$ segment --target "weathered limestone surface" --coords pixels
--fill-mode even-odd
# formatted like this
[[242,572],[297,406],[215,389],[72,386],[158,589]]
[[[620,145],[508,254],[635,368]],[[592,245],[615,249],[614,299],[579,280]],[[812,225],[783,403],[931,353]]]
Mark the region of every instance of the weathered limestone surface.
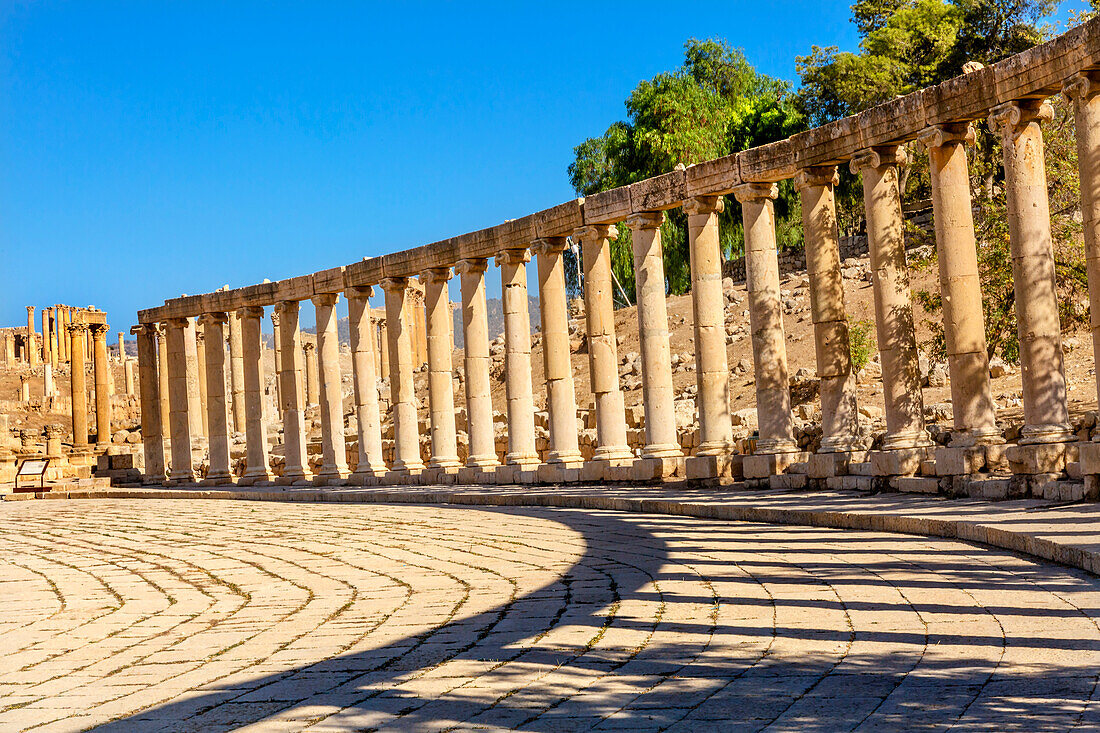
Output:
[[244,380],[245,428],[247,449],[245,470],[238,482],[242,485],[252,485],[269,482],[274,478],[269,466],[269,450],[263,404],[263,353],[261,327],[264,311],[258,307],[246,307],[238,311],[241,327]]
[[375,325],[372,320],[368,298],[373,295],[373,289],[369,287],[347,288],[345,292],[348,301],[349,323],[353,365],[353,383],[358,429],[358,463],[353,477],[358,481],[382,476],[386,469],[383,459],[381,428],[381,420],[376,383],[376,355],[381,353],[375,341]]
[[493,424],[489,369],[490,361],[484,272],[487,266],[487,259],[476,258],[462,260],[455,267],[461,278],[462,314],[464,333],[464,363],[466,378],[466,397],[469,444],[467,466],[477,469],[489,469],[500,464],[496,452]]
[[300,309],[298,301],[283,301],[274,306],[279,315],[279,326],[276,336],[284,355],[278,377],[280,384],[280,412],[283,424],[285,461],[282,474],[276,481],[280,484],[292,484],[306,479],[306,442],[301,384],[303,367],[303,356],[300,333]]
[[224,313],[206,313],[200,319],[203,341],[212,346],[204,352],[203,359],[205,367],[207,422],[209,450],[209,462],[205,482],[209,484],[222,484],[231,481],[230,449],[225,392],[226,377],[225,338],[225,327],[229,317]]
[[[171,467],[168,476],[168,483],[192,483],[195,477],[192,460],[192,423],[188,415],[189,408],[188,379],[187,339],[186,330],[191,323],[189,318],[172,318],[166,324],[166,330],[168,357],[167,362],[170,410]],[[75,338],[74,347],[79,350],[83,346]]]
[[508,433],[508,451],[505,457],[507,464],[529,469],[538,466],[539,460],[535,445],[533,395],[532,391],[530,322],[527,289],[526,264],[531,257],[528,249],[508,249],[497,254],[496,261],[501,273],[505,335],[505,383],[507,399]]
[[458,456],[454,401],[452,357],[450,332],[452,327],[447,286],[451,276],[450,268],[434,268],[421,273],[420,280],[424,287],[426,318],[427,361],[429,370],[429,395],[432,456],[428,464],[429,468],[445,470],[456,469],[461,465]]
[[381,286],[385,293],[390,351],[390,379],[395,445],[395,458],[392,465],[392,472],[398,476],[421,472],[424,468],[419,449],[419,431],[413,382],[413,371],[412,320],[407,303],[408,278],[387,278],[382,281]]

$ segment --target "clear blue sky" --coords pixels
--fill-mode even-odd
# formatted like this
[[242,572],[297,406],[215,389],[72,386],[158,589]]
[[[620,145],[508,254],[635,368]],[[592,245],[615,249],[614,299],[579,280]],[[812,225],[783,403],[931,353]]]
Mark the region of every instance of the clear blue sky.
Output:
[[93,304],[106,311],[115,329],[129,329],[138,309],[159,304],[167,298],[293,276],[437,240],[529,213],[573,197],[566,173],[573,146],[624,116],[623,100],[638,81],[679,66],[686,38],[719,36],[744,49],[750,61],[766,73],[794,80],[794,58],[814,45],[856,46],[847,1],[557,3],[119,2],[7,2],[0,9],[0,235],[4,285],[0,293],[0,325],[24,325],[27,304]]

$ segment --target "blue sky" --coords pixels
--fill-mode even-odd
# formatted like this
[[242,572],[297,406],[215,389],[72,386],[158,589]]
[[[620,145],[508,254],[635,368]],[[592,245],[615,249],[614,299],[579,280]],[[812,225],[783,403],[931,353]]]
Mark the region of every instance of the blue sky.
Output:
[[25,305],[92,304],[106,311],[115,329],[129,329],[138,309],[159,304],[166,298],[294,276],[437,240],[529,213],[573,197],[566,173],[574,145],[624,116],[623,100],[638,81],[679,66],[686,38],[721,37],[742,48],[761,71],[794,81],[794,59],[815,44],[855,48],[848,2],[520,3],[56,2],[6,2],[0,8],[0,248],[5,270],[0,300],[0,326],[25,324]]

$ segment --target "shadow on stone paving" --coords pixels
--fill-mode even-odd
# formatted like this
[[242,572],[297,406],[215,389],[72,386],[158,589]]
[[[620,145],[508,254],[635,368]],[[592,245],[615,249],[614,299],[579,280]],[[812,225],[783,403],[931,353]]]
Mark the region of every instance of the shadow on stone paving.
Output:
[[[226,687],[214,683],[206,689],[100,727],[96,731],[227,731],[269,720],[273,729],[350,730],[467,730],[513,728],[536,731],[611,730],[647,731],[758,730],[768,727],[799,730],[942,730],[960,722],[998,730],[1065,730],[1068,725],[1100,726],[1084,703],[1097,694],[1097,675],[1086,668],[1031,666],[1023,675],[994,670],[1006,639],[991,635],[906,633],[758,624],[747,616],[720,629],[757,644],[744,653],[716,659],[676,645],[649,644],[636,649],[539,647],[539,635],[558,625],[582,626],[590,637],[609,626],[609,610],[634,599],[666,604],[714,604],[714,598],[683,595],[658,597],[649,583],[689,576],[670,561],[669,527],[615,514],[562,510],[478,509],[548,517],[585,535],[586,554],[559,580],[500,607],[376,649],[348,654]],[[742,608],[776,605],[836,612],[911,610],[906,600],[893,604],[784,597],[722,599]],[[446,662],[473,672],[440,694],[420,694],[397,686]],[[883,652],[842,655],[769,651],[776,639],[849,646],[856,638]],[[953,582],[911,579],[905,587],[939,587],[1002,583],[983,578],[962,562],[944,565]],[[946,655],[936,664],[920,659],[926,646],[956,644],[986,648],[992,661]],[[847,566],[824,555],[807,570],[826,582],[833,573],[843,574],[844,585],[875,582],[853,578]],[[779,561],[739,562],[759,583],[775,586],[793,581],[775,571]],[[1046,649],[1095,649],[1095,642],[1037,635],[1026,638],[1026,644]],[[691,565],[703,568],[722,545],[720,537],[708,548],[677,543],[675,553],[698,552]],[[650,632],[660,621],[617,617],[613,628]],[[665,622],[661,627],[698,635],[715,631],[703,623]],[[947,604],[921,604],[922,613],[974,613],[975,609]],[[867,554],[881,535],[852,538],[850,552]],[[795,542],[811,542],[822,530],[774,526],[776,534],[807,532]],[[898,570],[906,563],[884,554],[872,570]],[[846,536],[831,533],[829,554],[836,557]],[[998,607],[997,614],[1030,615],[1035,609]],[[774,527],[744,524],[757,535]],[[691,519],[697,532],[707,523]],[[909,674],[920,662],[921,675]],[[727,536],[734,525],[722,523]]]

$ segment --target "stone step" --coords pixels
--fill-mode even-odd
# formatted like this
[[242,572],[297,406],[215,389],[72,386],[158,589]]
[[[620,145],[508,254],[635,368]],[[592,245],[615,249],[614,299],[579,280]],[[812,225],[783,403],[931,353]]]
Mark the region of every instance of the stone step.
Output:
[[873,487],[872,479],[870,476],[850,475],[830,477],[826,479],[826,487],[831,490],[844,490],[871,491]]

